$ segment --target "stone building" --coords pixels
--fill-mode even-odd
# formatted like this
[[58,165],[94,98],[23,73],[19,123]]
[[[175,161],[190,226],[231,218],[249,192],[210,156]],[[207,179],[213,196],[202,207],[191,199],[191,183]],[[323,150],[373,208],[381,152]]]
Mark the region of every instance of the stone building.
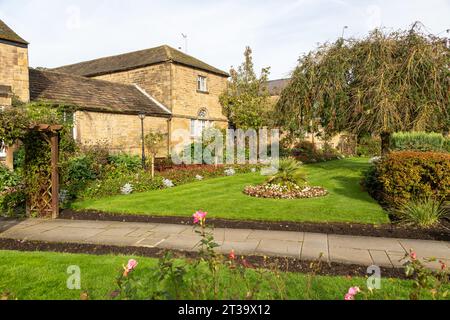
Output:
[[[18,35],[2,21],[0,19],[0,108],[2,109],[11,105],[13,96],[23,101],[29,101],[29,86],[28,63],[28,43]],[[12,150],[5,147],[0,140],[0,162],[6,162],[7,166],[12,166]]]
[[[228,119],[223,115],[219,97],[227,85],[228,74],[204,62],[166,45],[154,48],[74,64],[53,69],[30,69],[28,62],[28,44],[0,19],[0,106],[5,107],[10,106],[13,98],[26,102],[39,101],[75,106],[76,110],[73,115],[74,137],[81,145],[105,144],[114,152],[140,153],[141,147],[141,123],[140,114],[145,114],[144,127],[145,132],[159,131],[168,135],[166,146],[159,156],[167,156],[172,149],[181,144],[185,144],[200,136],[202,131],[208,127],[227,128]],[[0,147],[0,161],[6,161],[11,167],[12,161],[12,147]]]
[[[225,129],[228,125],[228,119],[223,115],[221,106],[219,102],[219,96],[226,89],[228,74],[197,59],[165,45],[159,47],[115,56],[107,57],[57,68],[52,71],[123,84],[136,85],[152,97],[171,112],[168,130],[171,137],[170,142],[171,147],[199,136],[204,128],[212,126]],[[98,118],[91,125],[102,125],[104,119]],[[103,138],[101,135],[95,138]]]

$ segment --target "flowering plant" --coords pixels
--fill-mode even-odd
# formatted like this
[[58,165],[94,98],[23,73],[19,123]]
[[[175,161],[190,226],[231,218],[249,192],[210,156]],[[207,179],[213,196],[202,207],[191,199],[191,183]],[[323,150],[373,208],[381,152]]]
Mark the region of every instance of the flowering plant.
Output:
[[167,188],[171,188],[175,186],[173,182],[169,179],[163,179],[162,184],[163,182],[163,185]]
[[121,193],[124,195],[128,195],[132,193],[133,191],[133,185],[129,183],[125,184],[121,189]]
[[233,176],[237,173],[236,172],[233,168],[229,168],[224,171],[224,172],[226,176]]

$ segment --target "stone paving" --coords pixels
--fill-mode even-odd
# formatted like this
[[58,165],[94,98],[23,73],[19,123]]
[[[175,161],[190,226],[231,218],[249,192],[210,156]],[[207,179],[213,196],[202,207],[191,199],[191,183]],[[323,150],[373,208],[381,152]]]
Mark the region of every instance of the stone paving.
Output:
[[[316,260],[322,254],[324,260],[366,266],[374,265],[392,267],[400,267],[403,263],[399,261],[412,249],[416,252],[419,258],[436,258],[450,264],[450,242],[381,238],[295,232],[271,231],[236,229],[214,229],[215,240],[220,246],[217,250],[222,253],[228,254],[233,248],[237,254],[288,257],[306,260]],[[24,221],[0,221],[0,238],[53,242],[98,244],[171,249],[190,251],[196,251],[200,239],[191,226],[165,224],[92,221],[28,219]],[[439,268],[438,262],[429,264],[429,268]]]

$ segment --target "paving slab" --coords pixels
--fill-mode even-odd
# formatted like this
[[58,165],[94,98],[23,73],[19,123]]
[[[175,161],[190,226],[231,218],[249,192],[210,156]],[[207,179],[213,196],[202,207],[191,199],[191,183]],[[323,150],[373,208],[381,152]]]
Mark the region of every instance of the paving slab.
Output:
[[224,241],[222,245],[221,246],[217,248],[217,251],[224,254],[229,254],[233,249],[237,255],[251,255],[255,253],[258,246],[259,246],[260,240],[248,240],[246,241]]
[[299,241],[303,241],[304,236],[304,232],[300,232],[278,231],[274,231],[258,230],[254,230],[249,234],[248,239],[274,240],[289,241],[293,241],[297,242]]
[[188,236],[172,235],[167,238],[156,246],[159,248],[183,250],[190,251],[199,250],[198,246],[200,242],[201,238],[197,236]]
[[450,259],[450,249],[447,243],[443,242],[433,241],[425,242],[417,240],[399,240],[404,249],[408,252],[411,250],[415,251],[419,258],[431,258]]
[[71,242],[80,240],[83,241],[101,233],[102,229],[75,228],[75,227],[58,227],[58,228],[43,232],[34,236],[29,239],[44,240],[51,242],[61,241],[62,242],[69,241]]
[[101,231],[100,235],[107,236],[125,237],[130,234],[131,234],[139,229],[135,228],[132,228],[122,227],[120,228],[115,228],[105,229],[102,231]]
[[365,266],[369,266],[374,264],[368,250],[364,249],[340,248],[330,248],[330,260],[336,262],[346,263],[351,264],[357,264]]
[[379,266],[388,267],[392,267],[393,265],[386,251],[370,250],[369,249],[369,253],[373,261],[373,264]]
[[162,238],[163,237],[149,237],[144,239],[137,241],[135,245],[135,246],[140,247],[155,248],[160,244],[165,241],[166,237]]
[[259,245],[256,249],[255,253],[259,255],[275,256],[286,257],[291,257],[299,259],[302,247],[302,243],[298,241],[271,240],[262,239]]
[[189,229],[192,229],[192,227],[184,226],[180,225],[164,224],[159,224],[154,228],[153,227],[152,231],[160,233],[179,234]]
[[403,252],[404,250],[398,239],[382,238],[368,237],[356,236],[334,235],[328,235],[329,244],[330,248],[347,248],[360,249],[383,250],[388,250],[394,252]]
[[116,236],[112,236],[100,234],[89,238],[84,241],[87,243],[92,244],[105,245],[126,246],[135,246],[136,244],[140,239],[127,237]]
[[322,256],[322,260],[329,261],[328,237],[326,234],[309,233],[305,233],[303,240],[303,244],[301,254],[301,260],[310,260],[314,261],[318,259]]
[[225,229],[224,232],[224,241],[229,241],[238,242],[247,240],[249,236],[252,232],[254,230],[246,229]]

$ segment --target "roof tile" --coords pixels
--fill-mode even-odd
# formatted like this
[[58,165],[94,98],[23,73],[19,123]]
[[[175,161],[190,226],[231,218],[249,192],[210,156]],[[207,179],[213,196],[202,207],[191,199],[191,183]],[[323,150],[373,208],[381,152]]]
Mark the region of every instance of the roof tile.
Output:
[[164,45],[159,47],[103,58],[93,60],[60,67],[53,69],[54,71],[72,74],[81,76],[92,77],[117,72],[130,70],[170,61],[207,71],[226,77],[230,76],[225,72],[207,64],[195,58],[168,46]]
[[32,101],[48,101],[73,105],[79,107],[83,110],[117,113],[125,113],[136,114],[141,112],[145,112],[150,115],[168,116],[170,113],[147,96],[136,87],[132,85],[128,85],[93,79],[50,71],[42,70],[30,69],[30,95]]

